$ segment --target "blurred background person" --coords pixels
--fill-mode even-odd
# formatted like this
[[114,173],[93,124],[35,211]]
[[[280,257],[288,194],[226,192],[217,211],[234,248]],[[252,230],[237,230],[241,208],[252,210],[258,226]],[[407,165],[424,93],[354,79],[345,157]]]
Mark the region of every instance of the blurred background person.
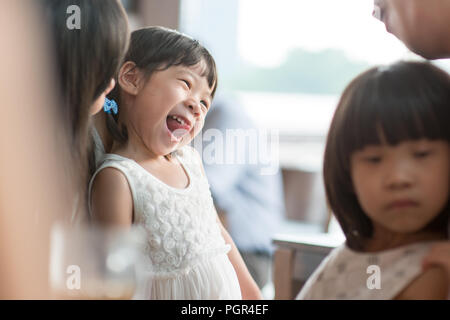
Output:
[[48,236],[52,222],[71,210],[70,199],[74,190],[72,182],[64,179],[64,171],[74,163],[68,162],[69,148],[57,102],[56,83],[51,62],[52,56],[47,31],[43,24],[44,20],[34,1],[3,1],[0,6],[0,28],[2,35],[2,50],[0,50],[0,67],[2,71],[0,78],[0,91],[2,115],[0,119],[0,147],[2,151],[0,166],[0,299],[43,299],[49,297],[47,272],[48,266]]
[[[284,203],[282,181],[279,169],[272,174],[262,175],[264,166],[258,156],[260,152],[261,144],[269,142],[258,140],[256,146],[246,134],[259,136],[259,129],[247,114],[237,99],[230,95],[218,94],[205,120],[205,124],[202,133],[202,144],[194,143],[202,156],[205,170],[211,189],[216,208],[225,226],[234,240],[252,276],[261,289],[271,282],[271,269],[273,248],[272,243],[272,236],[277,232],[284,214]],[[210,133],[216,138],[208,143],[204,137]],[[242,144],[230,139],[230,135],[235,135]],[[256,157],[258,163],[251,163],[252,156]],[[209,153],[212,148],[216,151],[213,155]],[[238,159],[244,159],[242,164]]]
[[[2,56],[3,76],[0,82],[0,91],[4,113],[0,142],[4,156],[0,167],[2,179],[0,190],[1,203],[0,216],[0,284],[0,298],[50,298],[48,270],[49,266],[49,235],[56,221],[70,222],[74,220],[75,214],[84,210],[88,171],[89,135],[91,124],[90,116],[102,108],[105,94],[115,85],[113,79],[128,45],[128,28],[126,15],[119,1],[91,1],[87,0],[63,1],[44,0],[40,2],[22,1],[11,1],[2,3],[1,24],[4,32]],[[78,6],[78,13],[83,15],[79,28],[72,29],[67,25],[71,13],[69,6]],[[5,30],[15,30],[14,35]]]
[[428,59],[450,58],[450,2],[446,0],[374,0],[374,5],[373,16],[384,23],[388,32],[393,34],[407,46],[412,51]]

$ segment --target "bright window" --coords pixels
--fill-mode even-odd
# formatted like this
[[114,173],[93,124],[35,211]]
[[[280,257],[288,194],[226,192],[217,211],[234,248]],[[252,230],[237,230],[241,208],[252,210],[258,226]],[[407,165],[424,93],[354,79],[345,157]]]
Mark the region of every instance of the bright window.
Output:
[[[181,0],[180,29],[198,39],[210,49],[218,64],[221,90],[238,94],[247,111],[261,127],[280,129],[281,161],[283,165],[309,167],[320,169],[325,136],[340,94],[351,79],[364,70],[376,64],[383,64],[406,58],[417,58],[400,41],[386,32],[383,24],[372,17],[373,0],[232,0],[222,1],[200,0]],[[449,64],[439,62],[444,68]]]

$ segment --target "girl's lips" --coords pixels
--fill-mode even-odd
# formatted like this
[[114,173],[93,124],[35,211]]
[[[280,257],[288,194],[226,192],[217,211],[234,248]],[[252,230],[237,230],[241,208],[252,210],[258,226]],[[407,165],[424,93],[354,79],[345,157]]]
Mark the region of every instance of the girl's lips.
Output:
[[416,207],[419,205],[418,202],[408,199],[400,199],[391,202],[387,205],[387,209],[405,208],[410,207]]

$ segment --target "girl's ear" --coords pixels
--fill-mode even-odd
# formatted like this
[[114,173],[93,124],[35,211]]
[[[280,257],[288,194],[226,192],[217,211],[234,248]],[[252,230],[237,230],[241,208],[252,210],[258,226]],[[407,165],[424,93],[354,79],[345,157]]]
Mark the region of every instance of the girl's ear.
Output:
[[139,92],[138,87],[140,75],[139,69],[137,68],[135,63],[130,61],[126,61],[122,66],[119,71],[118,82],[122,90],[131,95],[135,95]]

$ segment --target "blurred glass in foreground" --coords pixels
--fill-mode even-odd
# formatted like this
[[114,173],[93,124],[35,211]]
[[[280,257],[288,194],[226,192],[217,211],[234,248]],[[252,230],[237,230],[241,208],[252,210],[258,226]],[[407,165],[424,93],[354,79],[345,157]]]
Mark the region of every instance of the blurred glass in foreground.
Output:
[[75,228],[66,228],[61,225],[56,225],[52,230],[51,239],[50,262],[50,281],[53,294],[56,299],[138,299],[149,298],[151,282],[144,269],[145,264],[143,252],[145,244],[145,233],[140,227],[134,227],[127,229],[106,228],[97,226],[87,226]]

